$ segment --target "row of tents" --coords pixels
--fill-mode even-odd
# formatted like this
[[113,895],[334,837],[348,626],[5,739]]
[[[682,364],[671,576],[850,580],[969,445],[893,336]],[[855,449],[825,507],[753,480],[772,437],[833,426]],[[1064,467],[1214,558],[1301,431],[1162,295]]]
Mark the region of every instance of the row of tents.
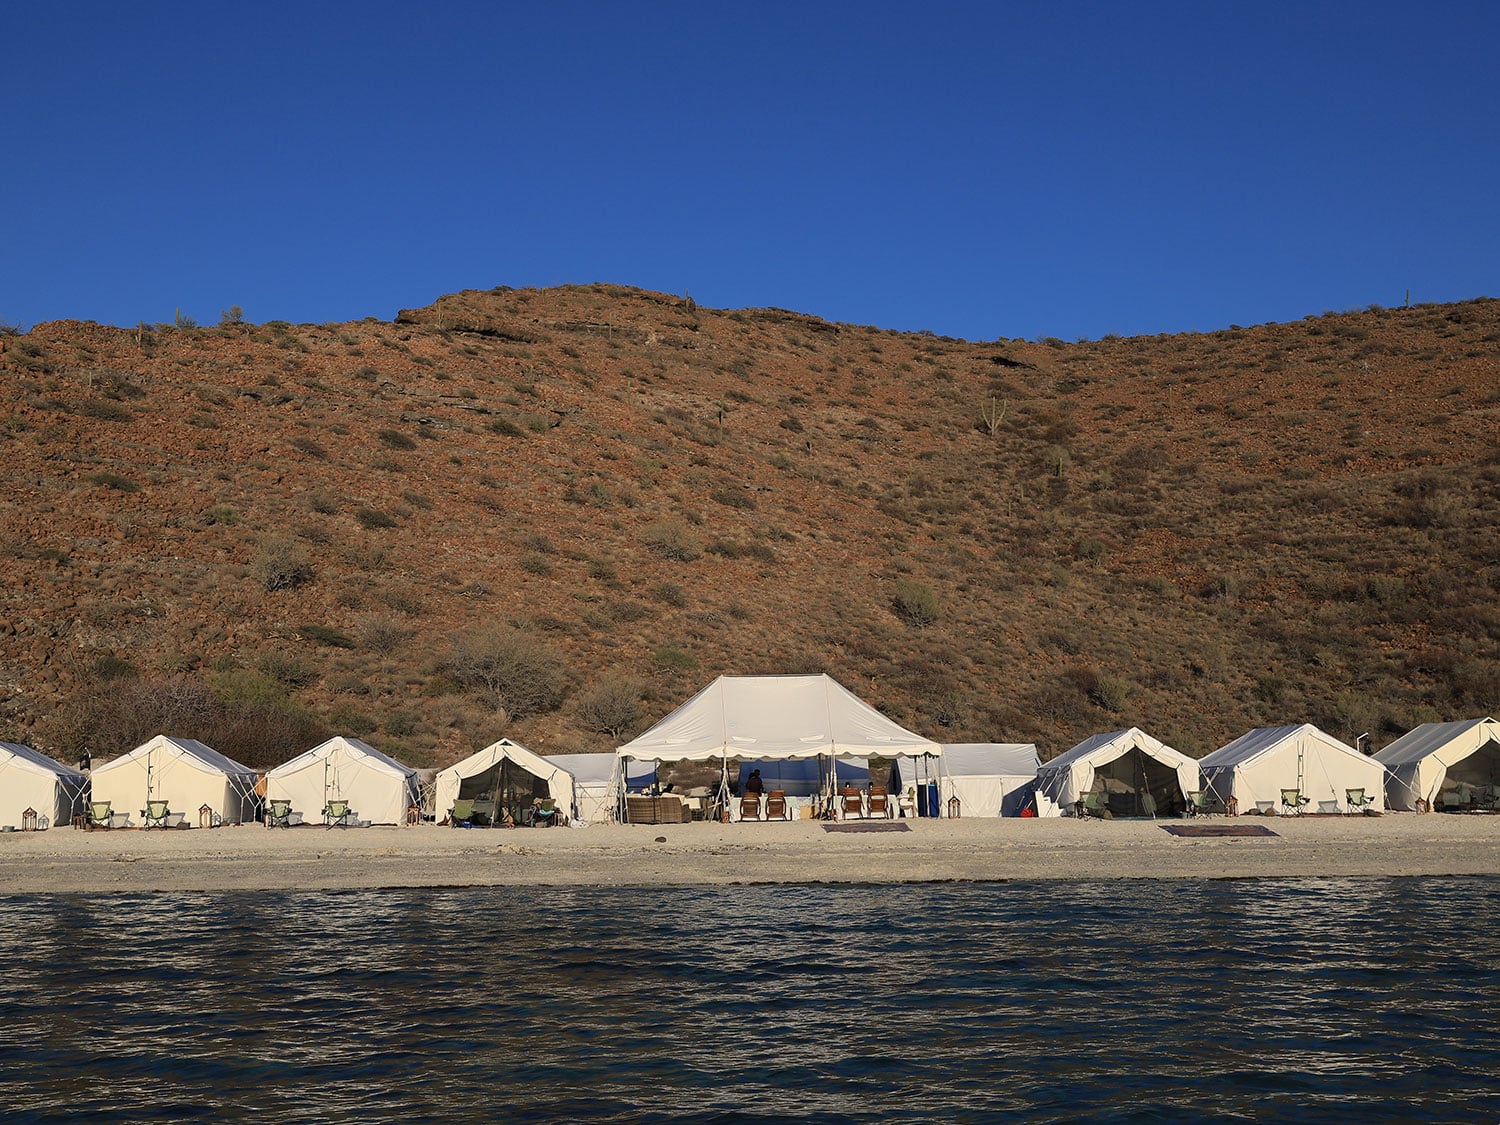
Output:
[[843,785],[867,786],[873,758],[890,767],[888,787],[910,811],[933,816],[1066,815],[1085,803],[1124,816],[1179,815],[1202,793],[1219,807],[1280,812],[1285,791],[1296,790],[1312,812],[1349,812],[1351,791],[1363,791],[1366,807],[1408,810],[1460,805],[1450,794],[1500,791],[1500,725],[1490,718],[1422,725],[1371,757],[1308,724],[1255,729],[1198,761],[1136,728],[1093,736],[1044,764],[1034,744],[939,744],[901,727],[826,675],[720,677],[645,732],[610,753],[542,756],[506,738],[427,778],[357,739],[337,737],[262,775],[195,740],[161,735],[84,775],[24,745],[0,742],[0,827],[19,826],[26,811],[65,824],[81,813],[83,801],[109,802],[120,823],[140,823],[151,803],[164,801],[178,824],[242,823],[254,819],[269,801],[286,801],[303,822],[318,822],[334,800],[348,805],[358,823],[399,824],[418,812],[441,822],[459,800],[486,798],[519,824],[536,801],[549,799],[580,823],[624,819],[626,793],[655,787],[659,765],[670,762],[719,763],[718,805],[726,808],[741,776],[758,767],[768,788],[833,797]]

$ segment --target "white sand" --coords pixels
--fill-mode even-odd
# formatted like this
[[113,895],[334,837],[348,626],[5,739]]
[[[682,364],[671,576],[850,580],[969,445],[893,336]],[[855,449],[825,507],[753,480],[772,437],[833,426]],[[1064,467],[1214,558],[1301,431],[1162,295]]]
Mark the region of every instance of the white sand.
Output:
[[[0,887],[11,893],[115,892],[531,885],[687,885],[767,883],[1433,875],[1500,874],[1500,816],[1388,814],[1380,817],[1219,819],[1191,822],[987,819],[910,821],[905,832],[831,833],[820,823],[641,825],[596,825],[585,829],[307,828],[268,830],[261,825],[169,831],[53,829],[45,832],[0,834]],[[1162,830],[1165,823],[1264,824],[1278,834],[1273,838],[1181,839]]]

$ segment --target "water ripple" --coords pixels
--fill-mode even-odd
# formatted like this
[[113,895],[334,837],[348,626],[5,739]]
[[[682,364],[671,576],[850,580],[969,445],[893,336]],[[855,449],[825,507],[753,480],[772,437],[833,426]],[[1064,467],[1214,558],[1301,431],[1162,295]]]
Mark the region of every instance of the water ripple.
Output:
[[1339,1120],[1468,1120],[1499,1116],[1500,1025],[1491,1006],[1500,988],[1500,942],[1489,923],[1500,905],[1500,879],[1283,881],[629,889],[497,889],[327,893],[26,897],[0,900],[1,1099],[10,1120],[169,1119],[450,1122],[465,1118],[624,1121],[991,1121],[1004,1114],[1038,1121]]

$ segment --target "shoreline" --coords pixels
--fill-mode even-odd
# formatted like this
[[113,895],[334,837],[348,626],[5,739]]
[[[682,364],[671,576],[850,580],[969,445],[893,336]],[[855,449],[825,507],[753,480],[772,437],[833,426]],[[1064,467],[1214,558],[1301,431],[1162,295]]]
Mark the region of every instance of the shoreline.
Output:
[[[211,829],[86,831],[70,828],[0,835],[0,884],[8,895],[450,888],[506,886],[684,886],[1212,879],[1500,875],[1500,816],[1390,813],[1380,817],[1239,818],[1192,821],[993,819],[895,821],[906,830],[829,832],[821,821],[765,824],[595,825],[582,829],[454,829],[429,825],[406,827],[267,829],[258,824]],[[1181,838],[1164,831],[1164,825],[1262,825],[1274,836]]]

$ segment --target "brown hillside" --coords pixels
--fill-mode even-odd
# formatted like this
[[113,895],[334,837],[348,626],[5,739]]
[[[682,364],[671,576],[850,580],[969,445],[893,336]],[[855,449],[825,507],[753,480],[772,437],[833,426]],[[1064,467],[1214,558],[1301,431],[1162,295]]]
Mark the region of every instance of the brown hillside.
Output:
[[1419,721],[1494,713],[1500,700],[1500,503],[1493,426],[1500,409],[1500,300],[1352,313],[1212,333],[1082,342],[971,342],[833,323],[781,310],[714,311],[663,294],[600,285],[540,291],[461,292],[383,323],[115,328],[55,321],[0,341],[0,734],[61,754],[113,755],[158,726],[201,738],[254,765],[283,761],[328,731],[358,734],[414,764],[443,764],[504,732],[544,752],[610,748],[720,673],[827,671],[903,723],[943,741],[1034,740],[1053,753],[1096,731],[1137,724],[1189,753],[1205,753],[1254,725],[1307,721],[1380,745]]

